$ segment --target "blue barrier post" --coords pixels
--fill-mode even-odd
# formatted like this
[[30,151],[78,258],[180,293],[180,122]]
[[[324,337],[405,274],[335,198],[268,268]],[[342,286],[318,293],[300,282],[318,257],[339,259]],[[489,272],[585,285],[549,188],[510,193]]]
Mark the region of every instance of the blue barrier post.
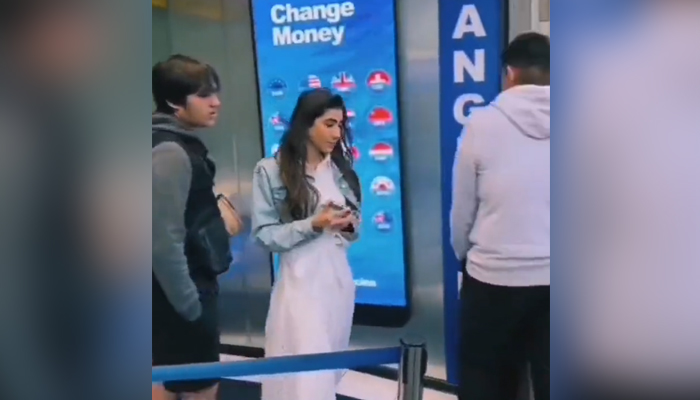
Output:
[[423,396],[423,382],[427,367],[427,350],[425,340],[414,338],[412,339],[401,339],[401,345],[402,351],[399,375],[399,400],[422,400]]

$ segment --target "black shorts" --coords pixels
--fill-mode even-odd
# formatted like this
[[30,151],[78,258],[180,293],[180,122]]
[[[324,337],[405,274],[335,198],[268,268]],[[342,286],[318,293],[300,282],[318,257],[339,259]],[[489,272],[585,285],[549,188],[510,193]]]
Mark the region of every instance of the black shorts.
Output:
[[[154,289],[153,299],[152,352],[153,366],[166,366],[201,363],[220,362],[220,336],[218,322],[218,297],[214,296],[202,299],[202,315],[197,321],[190,322],[181,317],[167,301],[156,300],[157,295]],[[174,393],[189,393],[198,392],[210,388],[218,383],[220,379],[213,380],[164,382],[164,386],[167,391]]]
[[491,285],[477,280],[465,273],[461,297],[461,318],[459,400],[509,400],[517,398],[523,372],[529,364],[534,396],[536,400],[549,399],[549,354],[550,286],[528,287],[508,287]]

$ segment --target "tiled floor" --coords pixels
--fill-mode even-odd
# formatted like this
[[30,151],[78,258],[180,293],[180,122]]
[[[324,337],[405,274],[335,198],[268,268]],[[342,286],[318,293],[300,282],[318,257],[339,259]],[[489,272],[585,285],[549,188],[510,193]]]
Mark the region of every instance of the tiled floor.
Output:
[[[250,382],[229,380],[222,383],[220,387],[220,400],[260,400],[261,394],[260,384],[255,382]],[[338,400],[360,400],[339,395]]]

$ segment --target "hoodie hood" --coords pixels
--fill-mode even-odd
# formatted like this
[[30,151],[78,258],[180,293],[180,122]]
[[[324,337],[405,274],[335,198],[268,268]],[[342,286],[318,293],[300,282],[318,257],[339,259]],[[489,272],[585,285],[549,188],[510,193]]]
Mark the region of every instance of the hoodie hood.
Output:
[[195,137],[192,131],[185,129],[178,119],[171,115],[159,113],[152,114],[152,131],[164,131],[176,133],[186,135],[191,137]]
[[493,101],[492,106],[501,113],[524,135],[533,139],[542,140],[548,140],[550,137],[550,86],[521,85],[511,88],[503,92]]

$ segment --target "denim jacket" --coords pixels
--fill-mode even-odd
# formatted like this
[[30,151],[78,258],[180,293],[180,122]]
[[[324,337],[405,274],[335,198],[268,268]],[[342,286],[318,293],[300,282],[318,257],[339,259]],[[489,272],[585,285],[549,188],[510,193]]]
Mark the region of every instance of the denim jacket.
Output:
[[[322,234],[313,230],[312,223],[314,215],[302,220],[293,220],[284,210],[283,203],[286,197],[287,192],[280,178],[279,166],[275,158],[265,158],[258,162],[254,170],[252,202],[252,234],[255,239],[269,250],[278,253],[285,252],[314,239]],[[349,202],[359,210],[361,205],[339,170],[333,165],[335,180],[341,192]],[[353,233],[341,233],[345,239],[351,242],[357,240],[358,234],[357,230]]]

